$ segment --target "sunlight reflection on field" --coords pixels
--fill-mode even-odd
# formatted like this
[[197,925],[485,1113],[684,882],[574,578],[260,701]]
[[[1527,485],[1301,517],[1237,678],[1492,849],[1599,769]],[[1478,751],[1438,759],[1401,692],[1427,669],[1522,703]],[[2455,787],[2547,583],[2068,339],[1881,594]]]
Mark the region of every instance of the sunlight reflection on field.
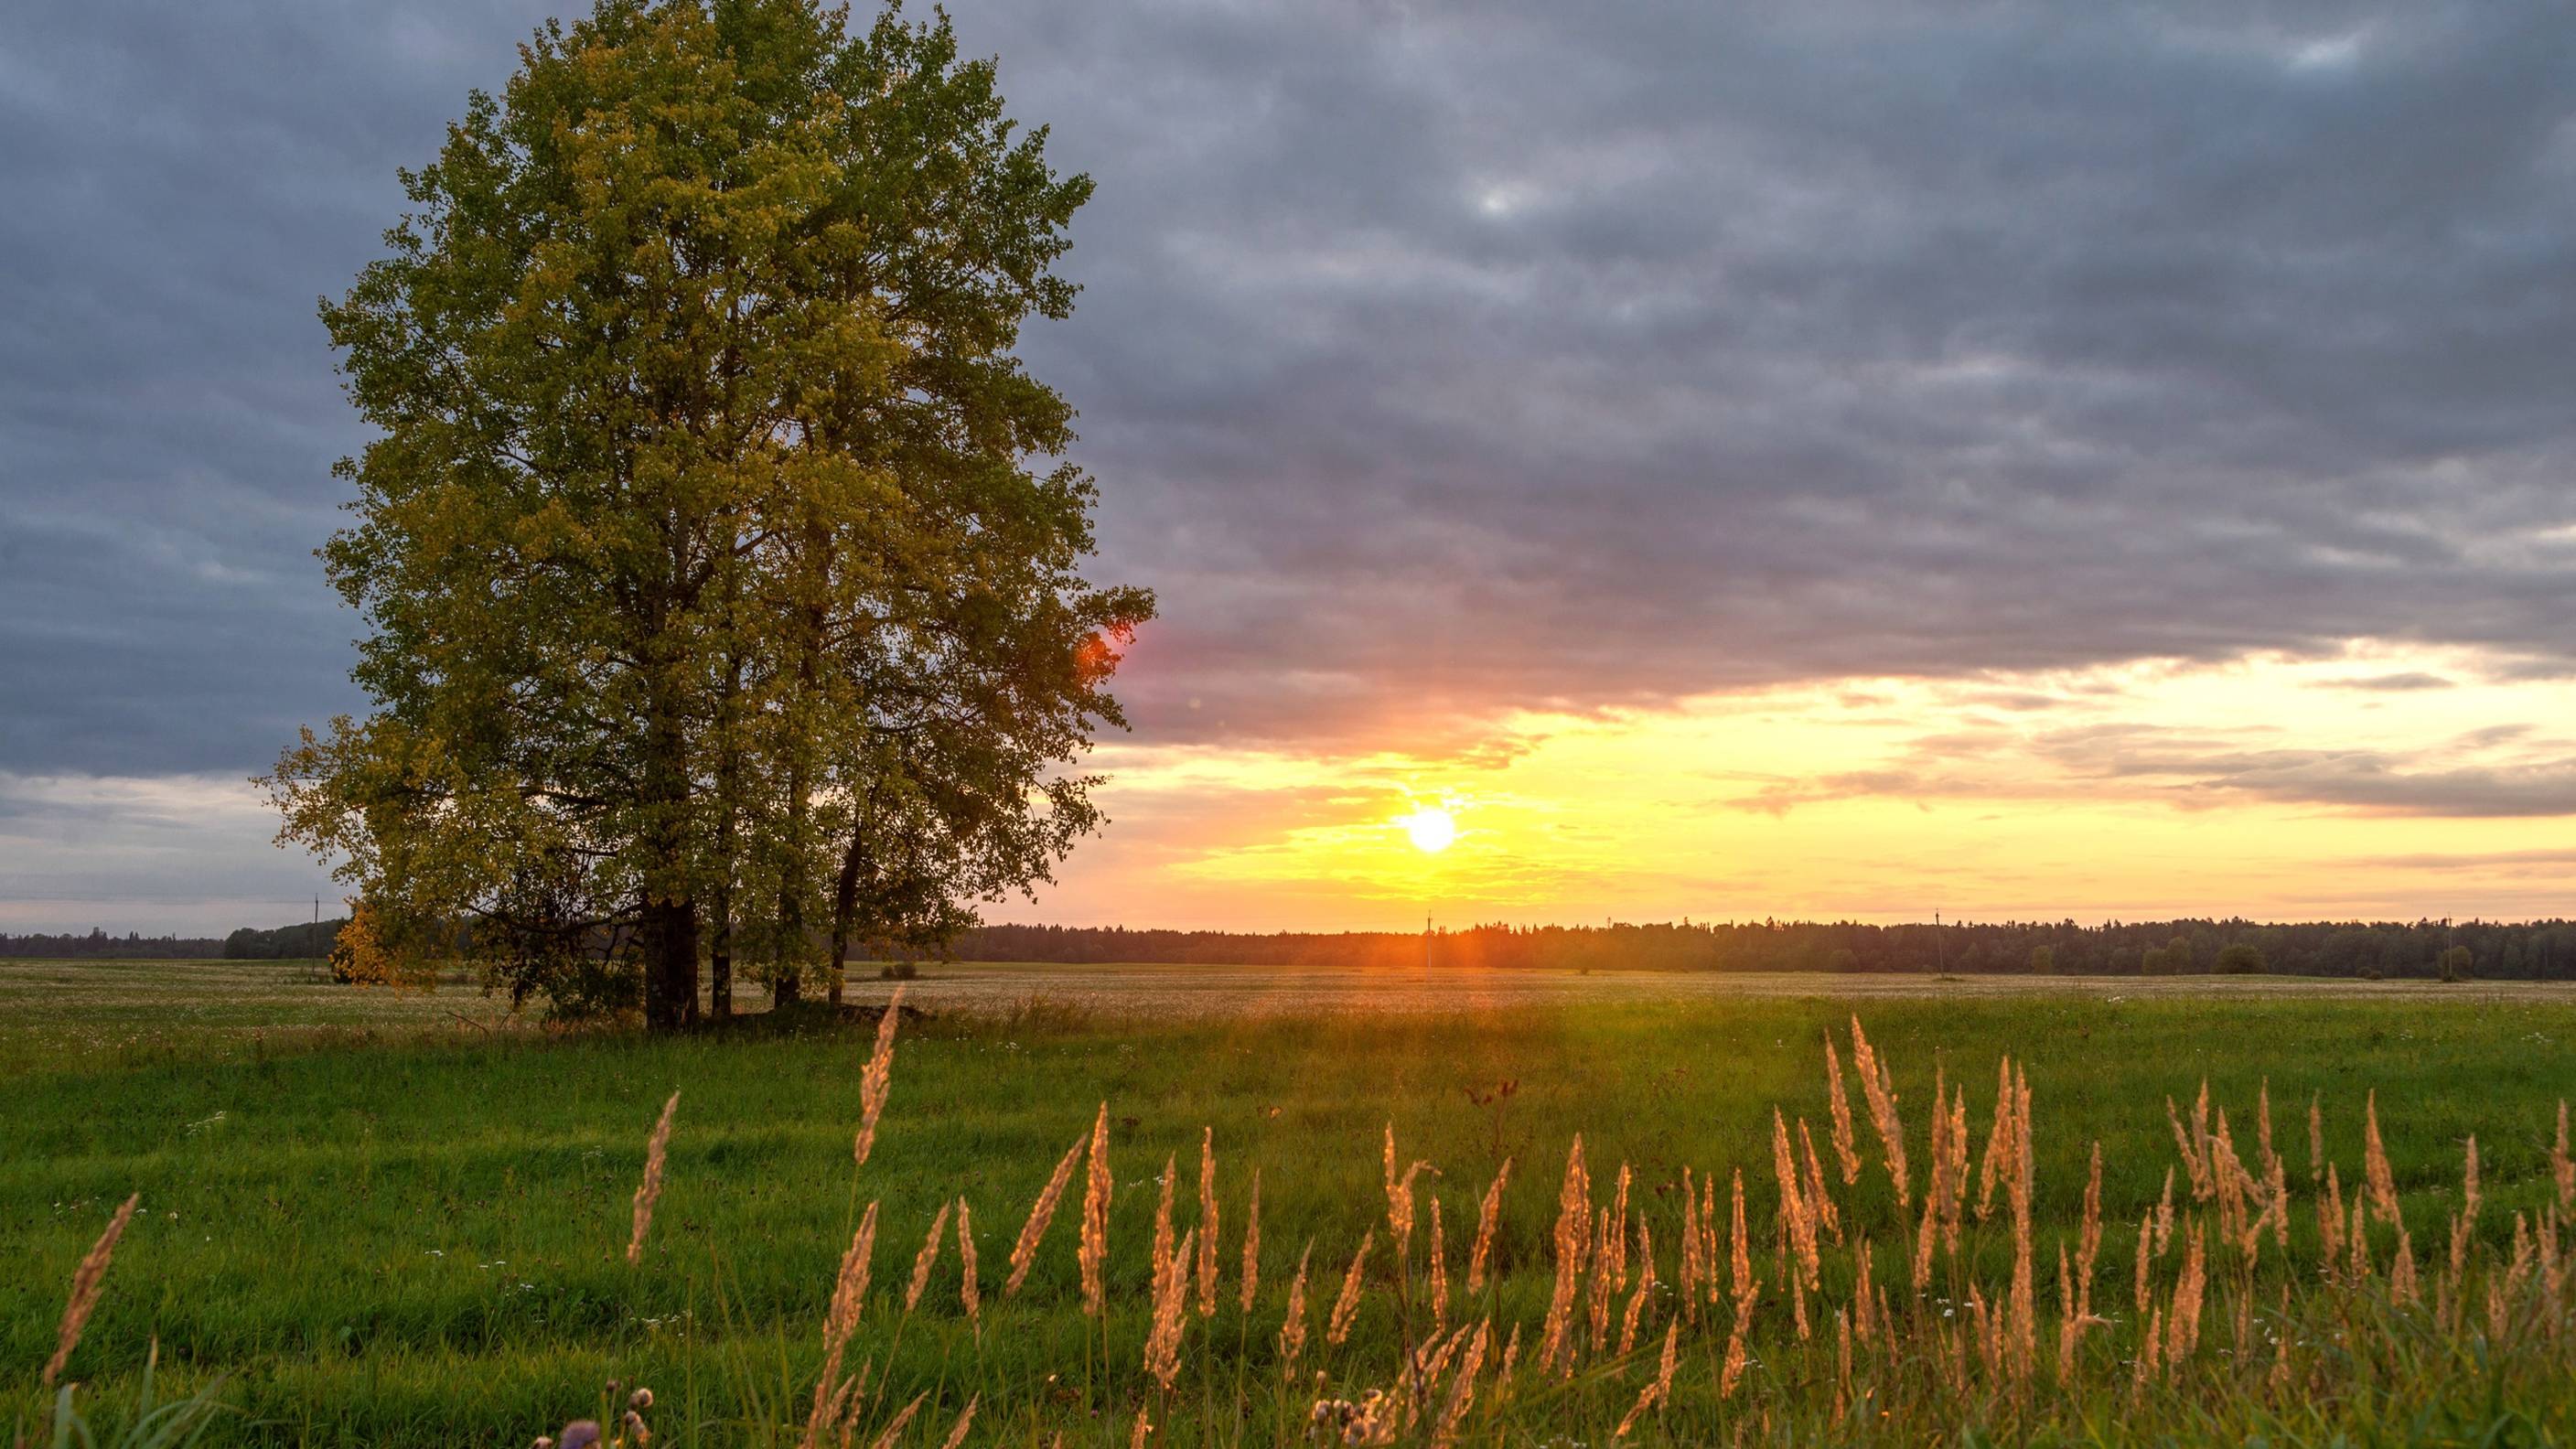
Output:
[[[931,1009],[1000,1010],[1034,999],[1115,1015],[1191,1016],[1369,1013],[1467,1013],[1602,1002],[1683,1003],[1742,998],[1874,999],[1939,997],[1988,998],[2038,992],[2103,998],[2194,997],[2410,998],[2431,1001],[2576,999],[2576,983],[2499,982],[2450,985],[2279,977],[2110,977],[1890,974],[1424,969],[1398,971],[1325,967],[1265,967],[1140,964],[1090,965],[963,963],[932,967],[907,988],[907,1000]],[[850,990],[857,1001],[883,1001],[892,984],[857,979]]]

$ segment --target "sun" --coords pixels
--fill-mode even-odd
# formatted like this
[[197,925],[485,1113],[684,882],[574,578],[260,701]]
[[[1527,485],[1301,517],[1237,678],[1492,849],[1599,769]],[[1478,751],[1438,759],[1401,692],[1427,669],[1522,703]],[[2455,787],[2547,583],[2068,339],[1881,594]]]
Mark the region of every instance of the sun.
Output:
[[1455,821],[1450,812],[1443,808],[1424,806],[1398,821],[1415,847],[1427,854],[1437,854],[1448,848],[1455,840],[1457,833]]

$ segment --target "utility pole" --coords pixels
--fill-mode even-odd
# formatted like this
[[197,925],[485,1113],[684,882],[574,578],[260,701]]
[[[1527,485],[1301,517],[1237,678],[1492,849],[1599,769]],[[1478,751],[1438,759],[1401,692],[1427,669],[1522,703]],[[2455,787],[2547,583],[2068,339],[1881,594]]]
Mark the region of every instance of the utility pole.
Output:
[[1936,908],[1935,917],[1936,970],[1946,975],[1946,954],[1941,927],[1940,911]]

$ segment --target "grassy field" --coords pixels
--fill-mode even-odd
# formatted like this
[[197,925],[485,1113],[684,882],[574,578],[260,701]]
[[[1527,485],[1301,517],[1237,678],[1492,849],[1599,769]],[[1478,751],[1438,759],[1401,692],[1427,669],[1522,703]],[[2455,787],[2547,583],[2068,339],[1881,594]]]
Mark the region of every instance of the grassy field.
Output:
[[[1468,1442],[1603,1443],[1646,1384],[1680,1303],[1681,1173],[1744,1171],[1762,1291],[1745,1382],[1719,1396],[1728,1307],[1697,1305],[1669,1400],[1631,1438],[1916,1442],[1947,1437],[2395,1442],[2560,1442],[2576,1432],[2563,1313],[2506,1341],[2427,1324],[2468,1135],[2477,1134],[2486,1199],[2475,1235],[2497,1262],[2554,1201],[2549,1152],[2559,1098],[2576,1085],[2576,1004],[2555,991],[2141,995],[2111,984],[2003,995],[1986,984],[1838,1001],[1832,981],[1726,994],[1631,992],[1614,980],[1531,999],[1431,995],[1412,1009],[1231,1012],[1048,988],[1032,1006],[993,968],[922,984],[917,999],[951,1009],[903,1027],[875,1155],[854,1175],[850,1141],[871,1034],[828,1027],[661,1040],[514,1029],[470,992],[395,998],[321,983],[308,963],[0,964],[0,1379],[14,1386],[0,1413],[30,1416],[72,1269],[127,1193],[142,1195],[71,1371],[109,1420],[157,1338],[165,1380],[186,1391],[222,1376],[221,1443],[522,1443],[595,1406],[608,1379],[653,1386],[656,1437],[671,1444],[796,1443],[837,1267],[864,1203],[879,1204],[874,1286],[847,1360],[870,1365],[858,1443],[924,1393],[906,1442],[937,1443],[978,1395],[970,1442],[1127,1441],[1140,1405],[1169,1442],[1296,1439],[1314,1402],[1392,1386],[1404,1343],[1422,1341],[1430,1197],[1441,1198],[1450,1275],[1461,1278],[1477,1200],[1507,1156],[1514,1164],[1493,1246],[1497,1282],[1449,1310],[1491,1319],[1537,1336],[1553,1292],[1560,1177],[1580,1131],[1600,1205],[1624,1161],[1666,1287],[1646,1299],[1642,1345],[1545,1380],[1524,1361],[1515,1409],[1461,1420]],[[1857,1011],[1892,1071],[1922,1193],[1935,1068],[1968,1090],[1966,1120],[1983,1155],[2002,1053],[2022,1064],[2032,1099],[2030,1201],[2052,1362],[2058,1243],[2076,1241],[2091,1143],[2101,1143],[2107,1245],[2094,1275],[2105,1319],[2078,1384],[1912,1365],[1964,1321],[1963,1284],[1999,1301],[2015,1250],[2003,1218],[1969,1226],[1962,1253],[1921,1296],[1904,1283],[1914,1219],[1898,1212],[1864,1117],[1860,1183],[1833,1186],[1843,1230],[1879,1243],[1878,1273],[1918,1336],[1885,1332],[1845,1370],[1824,1317],[1855,1265],[1846,1247],[1827,1264],[1814,1339],[1798,1342],[1775,1261],[1772,1107],[1829,1136],[1824,1041]],[[2266,1313],[2241,1343],[2217,1307],[2190,1374],[2130,1392],[2131,1243],[2179,1158],[2165,1100],[2189,1107],[2204,1078],[2252,1162],[2256,1095],[2267,1082],[2293,1195],[2288,1249],[2245,1270]],[[2363,1180],[2363,1101],[2372,1089],[2427,1302],[2410,1317],[2366,1289],[2320,1289],[2305,1127],[2312,1094],[2347,1192]],[[1143,1374],[1153,1222],[1166,1157],[1179,1161],[1177,1230],[1195,1230],[1201,1128],[1212,1129],[1224,1222],[1222,1307],[1188,1321],[1171,1392]],[[1084,1317],[1074,1243],[1081,1174],[1017,1297],[1001,1297],[1011,1242],[1053,1167],[1107,1102],[1112,1170],[1106,1323]],[[963,1313],[953,1238],[912,1312],[901,1302],[915,1248],[944,1203],[971,1204],[983,1286],[977,1320]],[[1403,1160],[1426,1159],[1409,1276],[1391,1268],[1380,1150],[1390,1122]],[[672,1090],[681,1092],[658,1211],[639,1266],[624,1257],[647,1134]],[[1310,1337],[1294,1384],[1281,1388],[1279,1331],[1300,1248],[1313,1241]],[[1323,1341],[1344,1264],[1367,1230],[1380,1241],[1347,1343]],[[1261,1173],[1262,1282],[1249,1316],[1236,1309],[1243,1204]],[[2296,1352],[2256,1362],[2259,1345],[2295,1333]],[[1497,1106],[1469,1092],[1517,1082]]]

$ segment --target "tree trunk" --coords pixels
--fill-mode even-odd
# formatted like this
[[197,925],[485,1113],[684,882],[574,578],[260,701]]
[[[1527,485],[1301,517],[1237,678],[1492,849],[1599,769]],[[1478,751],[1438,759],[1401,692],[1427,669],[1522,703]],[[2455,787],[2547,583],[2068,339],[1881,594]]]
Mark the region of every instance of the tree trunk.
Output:
[[[788,816],[789,868],[782,873],[779,909],[780,941],[779,976],[783,989],[791,993],[799,989],[788,980],[801,966],[810,945],[805,936],[805,888],[810,882],[811,851],[807,833],[809,804],[803,758],[800,754],[790,766],[786,807]],[[795,612],[798,627],[796,673],[800,700],[809,702],[814,698],[824,644],[826,610],[822,601],[809,597]],[[828,577],[831,549],[828,531],[809,522],[800,542],[804,561],[816,569],[815,578]],[[841,981],[835,960],[828,987],[830,1003],[836,1008],[841,1003]],[[814,443],[809,425],[804,440],[809,447]]]
[[[780,904],[779,945],[779,971],[782,980],[796,980],[801,977],[803,952],[806,948],[802,893],[792,888],[782,889]],[[801,980],[795,989],[801,992]]]
[[644,1003],[648,1029],[661,1030],[692,1025],[698,1018],[699,922],[692,877],[689,871],[685,814],[690,795],[686,740],[677,706],[657,688],[649,692],[646,704],[646,750],[640,795],[649,817],[649,855],[643,875],[639,940],[644,954]]
[[807,812],[803,771],[800,764],[789,769],[786,831],[789,842],[789,864],[782,869],[777,904],[778,924],[773,946],[773,975],[777,985],[777,1003],[785,1006],[801,996],[802,953],[805,948],[800,880]]
[[648,1027],[659,1031],[693,1025],[697,1019],[698,919],[694,902],[683,898],[647,902],[643,907],[641,941],[645,958],[645,1010]]
[[714,895],[712,939],[710,945],[710,1015],[717,1021],[729,1020],[733,1013],[733,886],[738,873],[734,857],[737,846],[736,818],[739,807],[739,771],[731,727],[745,667],[740,653],[729,657],[726,683],[719,697],[720,739],[724,740],[718,760],[715,807],[718,811],[717,852],[718,885]]
[[855,830],[836,878],[831,931],[829,962],[833,973],[831,982],[832,1002],[836,1008],[841,1003],[847,953],[850,943],[850,929],[855,910],[858,875],[862,861],[862,838]]
[[732,956],[730,891],[718,893],[714,908],[713,934],[710,949],[710,1016],[717,1021],[729,1020],[732,1015],[733,960]]
[[772,979],[773,1009],[791,1007],[799,1003],[801,996],[801,977],[793,962],[788,959],[783,939],[773,947]]

